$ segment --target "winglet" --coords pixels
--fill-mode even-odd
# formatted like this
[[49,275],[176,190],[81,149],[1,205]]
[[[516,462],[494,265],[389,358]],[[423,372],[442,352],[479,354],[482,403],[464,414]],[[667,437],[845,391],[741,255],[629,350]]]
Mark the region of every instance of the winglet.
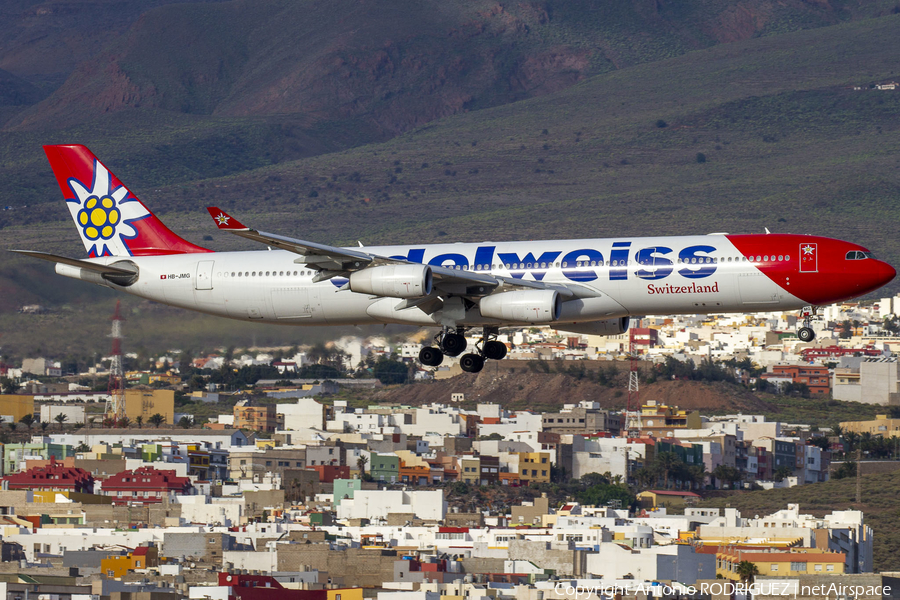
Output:
[[207,207],[207,209],[220,230],[248,230],[250,229],[234,218],[229,215],[224,211],[216,207]]

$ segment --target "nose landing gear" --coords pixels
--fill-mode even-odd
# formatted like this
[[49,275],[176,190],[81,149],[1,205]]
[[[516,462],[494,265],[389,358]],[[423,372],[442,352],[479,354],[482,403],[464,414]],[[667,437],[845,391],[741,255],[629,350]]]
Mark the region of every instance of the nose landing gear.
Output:
[[816,336],[815,332],[811,327],[811,321],[815,316],[818,308],[814,306],[806,306],[801,311],[801,317],[803,317],[803,327],[799,328],[797,332],[798,338],[803,342],[810,342],[814,340]]
[[[467,343],[464,336],[465,328],[459,327],[454,331],[445,327],[434,339],[435,346],[424,347],[420,350],[419,357],[420,362],[426,366],[437,366],[442,363],[444,356],[458,356],[466,349]],[[482,338],[476,345],[476,352],[464,354],[460,359],[460,366],[464,372],[476,373],[482,371],[486,359],[495,360],[501,360],[507,355],[506,345],[496,340],[498,333],[498,328],[490,327],[484,327]]]

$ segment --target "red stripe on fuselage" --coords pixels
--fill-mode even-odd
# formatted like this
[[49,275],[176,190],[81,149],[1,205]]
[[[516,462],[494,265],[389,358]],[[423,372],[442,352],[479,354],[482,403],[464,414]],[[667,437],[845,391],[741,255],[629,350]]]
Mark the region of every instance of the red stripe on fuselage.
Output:
[[[770,234],[766,235],[730,235],[726,236],[740,253],[760,271],[789,293],[813,305],[826,305],[863,295],[877,289],[892,280],[896,274],[894,268],[880,260],[869,258],[848,261],[847,253],[851,251],[869,252],[866,248],[856,244],[835,239],[808,235]],[[816,272],[801,271],[801,248],[813,245],[816,259]]]

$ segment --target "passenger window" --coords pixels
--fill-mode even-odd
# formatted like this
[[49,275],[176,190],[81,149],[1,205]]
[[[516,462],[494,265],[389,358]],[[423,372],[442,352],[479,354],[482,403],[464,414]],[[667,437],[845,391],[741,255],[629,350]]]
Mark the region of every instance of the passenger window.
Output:
[[779,255],[778,258],[778,262],[783,261],[784,258],[783,255]]
[[785,255],[785,260],[788,261],[790,260],[790,256],[789,255]]

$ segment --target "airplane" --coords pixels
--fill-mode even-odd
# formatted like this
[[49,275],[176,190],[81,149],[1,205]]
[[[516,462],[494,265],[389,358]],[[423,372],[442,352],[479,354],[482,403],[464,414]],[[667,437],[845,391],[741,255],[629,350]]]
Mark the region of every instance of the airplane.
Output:
[[[393,323],[439,328],[432,345],[423,347],[418,358],[423,365],[435,367],[447,356],[458,357],[464,372],[481,371],[486,359],[501,360],[508,350],[497,338],[500,327],[542,325],[581,334],[615,335],[626,333],[631,316],[800,310],[804,325],[796,331],[800,341],[812,341],[816,335],[810,325],[819,307],[861,296],[880,288],[895,277],[896,270],[856,243],[810,235],[776,234],[735,235],[719,234],[660,237],[403,245],[343,248],[253,230],[216,206],[207,208],[218,229],[269,246],[263,251],[216,252],[190,243],[170,231],[87,147],[80,145],[43,146],[87,253],[87,258],[72,258],[34,251],[12,250],[56,263],[56,273],[170,305],[233,319],[300,326]],[[466,331],[479,327],[482,333],[473,351],[467,352]]]

